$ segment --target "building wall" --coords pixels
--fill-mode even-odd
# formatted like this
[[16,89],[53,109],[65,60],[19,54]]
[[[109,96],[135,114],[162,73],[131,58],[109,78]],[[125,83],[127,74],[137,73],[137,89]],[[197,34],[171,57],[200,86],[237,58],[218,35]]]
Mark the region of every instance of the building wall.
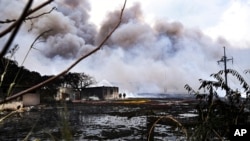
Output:
[[74,91],[74,89],[70,88],[68,88],[60,87],[57,93],[56,100],[78,100],[80,99],[80,95],[79,92]]
[[118,87],[105,87],[103,88],[104,90],[103,94],[104,98],[105,99],[117,99],[118,98],[118,94],[119,92]]
[[40,94],[34,93],[28,93],[24,95],[23,94],[22,100],[23,102],[23,106],[33,106],[41,104],[40,103]]
[[[35,90],[30,92],[26,94],[25,94],[22,96],[21,96],[14,100],[12,101],[21,101],[22,99],[23,105],[24,106],[34,106],[40,104],[40,94],[38,94]],[[9,87],[7,86],[2,86],[0,89],[0,99],[6,97],[8,92]],[[24,90],[30,87],[26,87],[18,86],[17,87],[13,87],[13,88],[10,95],[15,94]]]
[[118,87],[108,87],[102,86],[104,87],[92,87],[86,88],[82,91],[81,96],[82,99],[87,99],[94,96],[94,97],[98,97],[101,100],[113,99],[117,99],[118,97],[119,90]]

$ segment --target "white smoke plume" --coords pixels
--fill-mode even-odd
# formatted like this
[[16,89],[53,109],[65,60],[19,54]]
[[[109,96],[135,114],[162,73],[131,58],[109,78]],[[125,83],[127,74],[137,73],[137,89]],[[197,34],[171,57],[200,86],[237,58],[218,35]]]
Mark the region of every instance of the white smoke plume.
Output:
[[[207,36],[198,29],[193,29],[187,28],[181,23],[177,21],[172,22],[161,20],[155,21],[153,26],[144,21],[144,17],[139,3],[135,3],[132,7],[127,7],[124,12],[122,23],[114,33],[103,48],[98,52],[85,60],[71,71],[85,72],[96,78],[98,82],[105,79],[120,87],[120,89],[136,93],[139,92],[150,92],[159,93],[163,92],[172,93],[181,93],[186,92],[183,85],[189,84],[195,88],[199,86],[198,78],[210,79],[209,75],[223,69],[223,65],[217,65],[217,61],[223,56],[223,46],[226,46],[229,51],[230,55],[234,55],[236,62],[243,64],[243,70],[250,68],[249,63],[242,63],[238,58],[245,60],[249,58],[247,54],[250,50],[248,48],[242,49],[233,48],[226,39],[220,38],[216,41]],[[38,71],[43,74],[57,73],[68,66],[74,59],[92,49],[99,43],[118,21],[120,10],[116,10],[107,14],[99,30],[94,24],[89,22],[89,13],[91,7],[87,0],[68,0],[60,1],[58,0],[41,12],[48,11],[54,6],[58,9],[49,14],[33,21],[32,27],[28,21],[22,30],[23,36],[32,39],[39,34],[49,29],[53,30],[43,37],[44,42],[37,44],[36,48],[41,51],[32,51],[28,61],[25,64],[27,68]],[[18,52],[25,52],[25,48],[31,41],[24,43],[20,41],[23,37],[18,37],[16,42],[22,44],[23,50]],[[21,10],[23,4],[19,2],[21,6],[17,7]],[[22,56],[17,56],[18,60]],[[32,31],[28,32],[31,27]]]

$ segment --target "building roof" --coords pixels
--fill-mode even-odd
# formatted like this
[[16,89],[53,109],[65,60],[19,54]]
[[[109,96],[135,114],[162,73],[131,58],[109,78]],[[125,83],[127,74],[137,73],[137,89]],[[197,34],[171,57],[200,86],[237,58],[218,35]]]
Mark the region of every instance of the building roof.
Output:
[[114,87],[110,82],[106,80],[103,80],[101,81],[96,84],[91,85],[88,87],[104,87],[102,86],[107,87]]

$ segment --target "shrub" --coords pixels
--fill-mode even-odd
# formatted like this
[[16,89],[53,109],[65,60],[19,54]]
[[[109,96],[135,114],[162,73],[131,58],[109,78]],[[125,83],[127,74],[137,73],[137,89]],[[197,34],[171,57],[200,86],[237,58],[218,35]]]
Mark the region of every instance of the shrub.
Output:
[[[190,136],[190,140],[201,140],[205,141],[206,140],[217,139],[222,140],[226,137],[228,140],[230,130],[230,126],[237,125],[241,125],[248,124],[248,118],[249,112],[245,110],[249,105],[249,96],[250,88],[242,76],[236,71],[231,69],[227,69],[226,72],[231,74],[238,79],[242,87],[246,93],[246,97],[244,98],[242,97],[242,93],[239,92],[238,89],[234,90],[227,86],[224,80],[221,76],[226,71],[220,71],[214,74],[210,74],[218,81],[213,81],[198,79],[201,83],[199,90],[202,89],[208,90],[208,93],[200,94],[199,91],[195,91],[187,84],[184,86],[189,93],[195,95],[196,99],[199,101],[196,107],[199,116],[199,120],[197,125],[194,130]],[[225,98],[219,97],[217,93],[218,87],[226,91],[226,95]]]

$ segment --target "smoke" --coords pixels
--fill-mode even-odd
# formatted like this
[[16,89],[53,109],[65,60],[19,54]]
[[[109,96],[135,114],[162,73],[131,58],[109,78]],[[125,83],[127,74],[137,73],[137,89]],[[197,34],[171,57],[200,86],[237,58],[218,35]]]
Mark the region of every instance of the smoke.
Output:
[[[105,20],[103,22],[99,31],[99,32],[96,37],[95,44],[99,44],[102,40],[114,27],[118,22],[120,17],[120,9],[119,9],[112,12],[108,13]],[[123,15],[122,21],[123,25],[124,23],[133,22],[137,22],[141,20],[142,18],[142,12],[139,3],[135,3],[135,5],[129,8],[125,11]],[[113,45],[111,44],[109,40],[107,44]]]
[[[62,1],[56,1],[55,6],[56,10],[47,15],[37,19],[33,23],[31,29],[36,33],[40,33],[46,30],[52,29],[52,31],[44,37],[45,43],[44,48],[42,48],[42,51],[46,57],[53,58],[57,56],[67,59],[73,58],[74,59],[78,57],[81,54],[89,50],[88,47],[90,46],[84,46],[89,44],[93,44],[93,40],[96,33],[96,29],[95,25],[88,22],[89,18],[89,12],[91,9],[89,3],[85,0],[66,0]],[[53,7],[48,7],[39,12],[44,12],[48,11]]]
[[[106,79],[115,85],[119,86],[121,91],[156,93],[166,92],[173,93],[181,93],[186,92],[183,87],[188,84],[197,88],[199,84],[198,78],[211,79],[209,75],[223,69],[223,65],[217,65],[217,61],[223,56],[223,46],[226,46],[231,51],[230,55],[235,55],[234,58],[249,59],[247,52],[250,50],[246,48],[241,50],[231,47],[229,42],[221,37],[215,41],[203,33],[198,29],[191,29],[186,27],[181,23],[177,21],[157,20],[153,25],[146,22],[139,2],[125,9],[121,25],[114,33],[102,49],[82,62],[71,71],[84,72],[96,78],[97,82]],[[87,0],[68,0],[60,1],[58,0],[52,5],[45,8],[40,13],[48,11],[54,6],[58,8],[49,14],[38,19],[32,20],[32,24],[28,21],[22,31],[25,37],[32,39],[41,33],[49,29],[53,29],[41,39],[43,42],[36,45],[36,48],[41,51],[32,51],[27,62],[25,64],[27,68],[36,70],[43,74],[57,73],[64,69],[78,57],[92,49],[105,37],[118,22],[120,14],[120,9],[109,12],[98,30],[95,24],[89,22],[89,14],[91,7]],[[19,42],[23,39],[19,37],[16,42],[21,43],[26,50],[30,43]],[[246,69],[250,67],[248,63],[242,63]],[[29,28],[32,31],[28,32]]]
[[[225,39],[221,38],[216,41],[205,35],[198,29],[191,29],[187,28],[179,22],[172,22],[160,20],[156,21],[153,26],[150,25],[143,20],[143,15],[140,9],[140,5],[136,3],[133,7],[125,9],[124,18],[121,25],[111,37],[105,49],[99,53],[97,58],[103,58],[99,61],[95,61],[96,67],[93,73],[100,79],[107,79],[112,81],[118,85],[133,91],[140,92],[161,92],[180,93],[185,92],[183,85],[188,84],[197,88],[199,84],[198,78],[209,79],[210,73],[215,73],[224,68],[216,63],[223,56],[223,46],[232,47]],[[119,17],[119,11],[115,11],[108,14],[108,17],[103,23],[98,34],[97,41],[99,41],[99,37],[103,37],[113,27]],[[137,10],[134,12],[130,11]]]

